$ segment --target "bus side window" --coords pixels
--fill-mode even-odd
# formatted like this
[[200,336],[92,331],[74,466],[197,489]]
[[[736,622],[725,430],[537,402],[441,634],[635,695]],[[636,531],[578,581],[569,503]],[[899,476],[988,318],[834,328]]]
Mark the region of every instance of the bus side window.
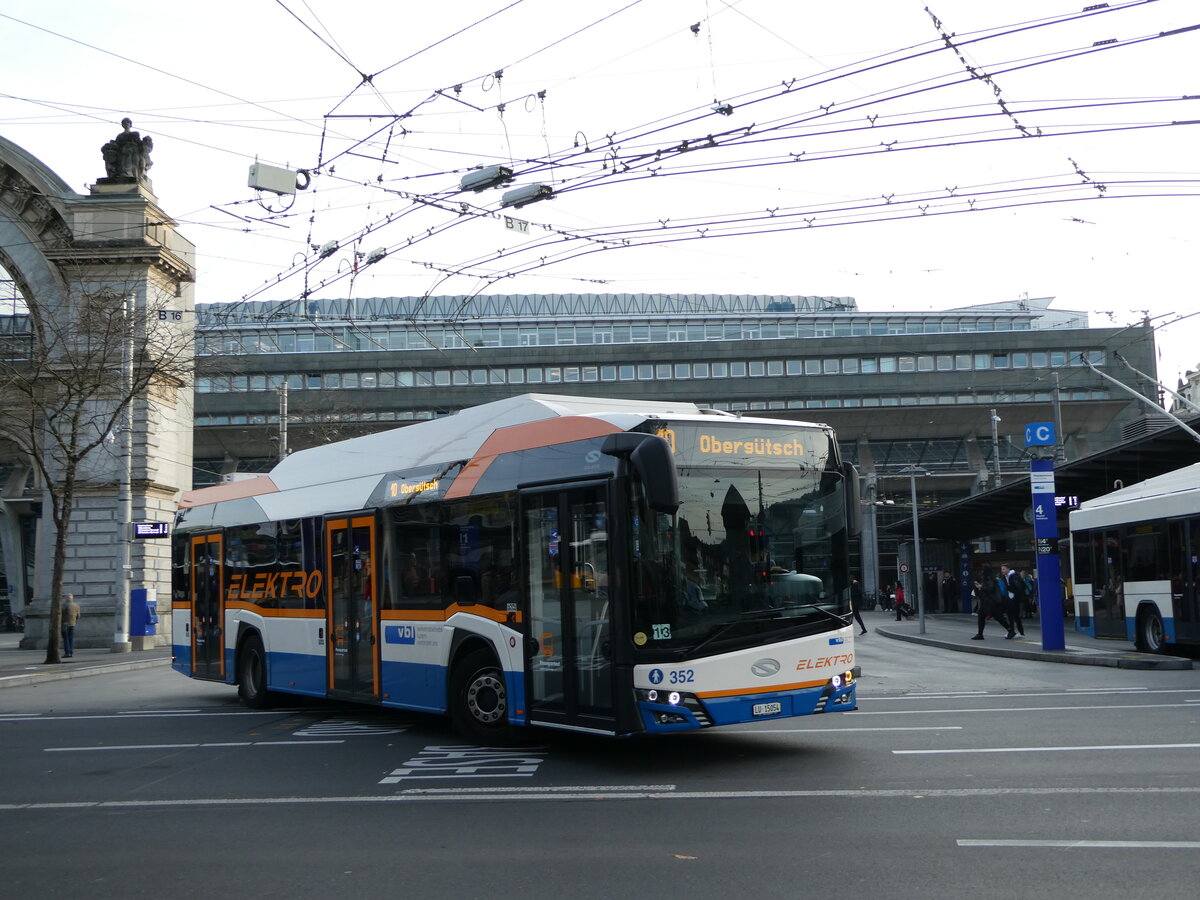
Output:
[[440,576],[439,529],[435,520],[436,508],[428,504],[392,509],[384,521],[384,551],[388,585],[387,608],[440,608],[439,588],[446,582]]

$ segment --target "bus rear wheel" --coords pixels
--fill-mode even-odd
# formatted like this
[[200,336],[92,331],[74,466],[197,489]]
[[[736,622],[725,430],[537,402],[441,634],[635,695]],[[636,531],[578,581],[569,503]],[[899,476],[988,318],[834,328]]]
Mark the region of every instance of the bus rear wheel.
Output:
[[256,635],[252,635],[244,641],[238,654],[237,672],[238,676],[238,693],[243,702],[252,708],[260,709],[267,708],[271,701],[271,695],[267,688],[266,656],[261,639]]
[[516,730],[508,722],[509,703],[504,673],[491,652],[483,648],[471,652],[454,668],[451,679],[450,713],[453,724],[464,737],[482,745],[503,745],[513,743],[516,737]]
[[1165,646],[1165,631],[1161,617],[1156,609],[1149,608],[1141,611],[1138,615],[1136,629],[1136,646],[1139,651],[1151,653],[1163,653]]

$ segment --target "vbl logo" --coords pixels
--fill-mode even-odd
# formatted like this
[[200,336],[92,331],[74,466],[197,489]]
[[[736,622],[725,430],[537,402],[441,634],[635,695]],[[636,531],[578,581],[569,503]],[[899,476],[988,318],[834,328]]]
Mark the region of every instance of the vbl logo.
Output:
[[411,625],[393,625],[385,627],[385,638],[387,643],[410,644],[415,644],[415,626]]

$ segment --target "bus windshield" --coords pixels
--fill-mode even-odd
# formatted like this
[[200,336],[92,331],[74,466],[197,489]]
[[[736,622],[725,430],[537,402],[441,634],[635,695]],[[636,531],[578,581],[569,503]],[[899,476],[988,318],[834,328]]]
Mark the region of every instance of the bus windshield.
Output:
[[[805,448],[799,459],[742,452],[735,467],[712,455],[676,451],[677,461],[711,462],[715,465],[680,465],[680,506],[675,517],[646,511],[635,524],[634,642],[648,649],[696,652],[731,641],[771,640],[774,633],[802,628],[810,632],[843,627],[838,617],[849,613],[845,576],[845,496],[840,473],[830,467],[831,441],[819,430],[771,429],[771,447],[780,448],[786,440]],[[722,447],[761,448],[764,444],[727,439],[722,432]]]

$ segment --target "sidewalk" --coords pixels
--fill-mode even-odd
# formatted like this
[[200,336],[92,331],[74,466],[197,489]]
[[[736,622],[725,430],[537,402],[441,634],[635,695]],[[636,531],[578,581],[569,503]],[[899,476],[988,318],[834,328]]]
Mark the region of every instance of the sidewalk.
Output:
[[975,616],[946,614],[925,615],[926,634],[920,634],[917,617],[897,622],[892,612],[873,611],[863,615],[874,620],[868,627],[881,636],[946,649],[987,655],[1061,663],[1136,669],[1172,670],[1192,669],[1192,659],[1136,652],[1126,641],[1096,639],[1074,631],[1069,622],[1064,623],[1066,649],[1059,651],[1043,651],[1040,624],[1035,620],[1024,621],[1025,636],[1006,641],[1004,630],[994,622],[989,622],[982,641],[971,640],[977,629]]
[[170,665],[171,647],[160,647],[149,650],[113,654],[109,648],[77,648],[73,657],[55,665],[44,665],[46,650],[21,650],[18,645],[23,635],[19,633],[2,632],[0,636],[0,688],[26,685],[130,670]]

